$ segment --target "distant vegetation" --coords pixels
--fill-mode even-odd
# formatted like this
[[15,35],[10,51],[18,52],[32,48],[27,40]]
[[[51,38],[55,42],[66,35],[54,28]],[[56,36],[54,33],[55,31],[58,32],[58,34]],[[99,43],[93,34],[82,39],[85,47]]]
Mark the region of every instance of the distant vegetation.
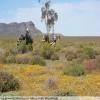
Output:
[[[78,95],[80,96],[84,95],[89,96],[100,96],[100,89],[99,91],[100,84],[99,86],[100,80],[100,73],[99,75],[100,67],[100,39],[98,38],[81,38],[83,39],[77,38],[68,38],[62,37],[61,41],[57,41],[56,45],[52,45],[49,43],[45,43],[41,41],[40,40],[40,39],[35,40],[32,45],[33,50],[25,53],[20,53],[16,51],[16,39],[12,38],[4,38],[0,39],[0,71],[2,75],[0,75],[0,86],[1,95],[10,95],[33,95],[34,92],[34,95],[55,95],[60,96],[58,95],[67,96]],[[2,80],[6,79],[8,85],[2,81]],[[12,91],[14,92],[9,92]]]

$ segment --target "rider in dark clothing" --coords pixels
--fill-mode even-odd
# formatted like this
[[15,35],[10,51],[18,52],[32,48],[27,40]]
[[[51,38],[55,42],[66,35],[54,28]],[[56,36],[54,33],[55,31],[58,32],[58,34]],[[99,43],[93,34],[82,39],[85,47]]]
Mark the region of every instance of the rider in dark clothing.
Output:
[[28,28],[25,35],[26,45],[34,43],[33,42],[33,41],[30,35],[29,36],[29,31]]
[[25,41],[25,45],[26,45],[32,50],[33,47],[32,46],[33,41],[29,33],[28,27],[24,36],[22,33],[21,35],[17,41],[17,47],[19,47],[23,42],[24,41]]

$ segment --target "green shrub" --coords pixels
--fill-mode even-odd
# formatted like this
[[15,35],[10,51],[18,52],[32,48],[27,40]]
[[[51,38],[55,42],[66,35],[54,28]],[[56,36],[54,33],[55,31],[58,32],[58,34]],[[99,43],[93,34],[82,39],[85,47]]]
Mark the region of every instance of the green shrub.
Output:
[[59,60],[59,56],[56,54],[54,54],[51,56],[51,60]]
[[86,47],[88,48],[84,48],[85,53],[89,56],[90,59],[94,59],[95,57],[95,50],[94,52],[93,48]]
[[65,56],[68,61],[72,61],[72,60],[77,58],[77,50],[74,48],[68,48],[65,54]]
[[68,54],[66,57],[68,61],[71,61],[75,58],[73,54]]
[[84,69],[80,64],[73,63],[71,64],[70,64],[66,66],[65,66],[64,70],[64,74],[69,75],[76,76],[80,76],[85,74],[85,70]]
[[55,96],[75,96],[75,93],[71,90],[58,90],[60,91],[56,91],[52,94]]
[[18,52],[21,53],[25,53],[27,51],[26,42],[24,39],[23,41],[21,41],[17,48],[18,48]]
[[49,39],[49,35],[46,35],[45,33],[44,38],[45,42],[49,42],[50,40]]
[[37,55],[36,55],[34,56],[33,56],[31,60],[31,64],[36,65],[34,64],[42,65],[42,66],[46,65],[46,64],[45,60],[41,57]]
[[0,49],[0,63],[4,63],[5,61],[6,55],[5,54],[5,50],[1,48]]
[[14,76],[6,72],[0,72],[0,92],[4,92],[11,91],[19,89],[20,86],[18,81],[15,77],[14,79]]
[[8,63],[16,63],[15,56],[13,55],[8,55],[10,56],[6,57],[5,62]]
[[79,48],[84,48],[84,46],[85,45],[81,44],[80,43]]
[[60,42],[62,41],[57,41],[56,45],[55,46],[55,51],[58,52],[63,48],[63,43]]
[[84,50],[79,49],[77,53],[77,60],[76,58],[77,62],[77,63],[81,63],[85,60],[88,60],[89,58],[89,57],[84,51]]
[[32,51],[33,48],[31,44],[26,44],[26,40],[22,40],[24,41],[21,41],[19,45],[17,47],[19,53],[25,53],[29,51]]
[[26,45],[26,51],[32,51],[33,49],[32,45],[31,44],[27,44],[29,45]]
[[48,43],[43,43],[45,44],[41,45],[40,50],[40,55],[46,59],[51,59],[51,57],[54,53],[55,51],[52,46]]
[[39,49],[34,49],[32,53],[33,57],[35,55],[41,55],[39,53]]
[[95,48],[94,49],[96,55],[100,55],[100,47],[97,47]]

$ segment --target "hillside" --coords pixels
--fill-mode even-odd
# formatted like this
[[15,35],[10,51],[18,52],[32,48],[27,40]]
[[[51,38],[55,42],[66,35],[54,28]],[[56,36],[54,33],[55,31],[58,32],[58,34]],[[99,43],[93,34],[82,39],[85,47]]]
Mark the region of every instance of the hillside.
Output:
[[27,22],[23,22],[19,23],[15,22],[7,24],[3,23],[0,23],[0,36],[19,36],[20,34],[24,34],[26,30],[26,28],[29,28],[30,32],[32,36],[35,35],[40,35],[41,33],[41,31],[35,27],[35,24],[31,21]]

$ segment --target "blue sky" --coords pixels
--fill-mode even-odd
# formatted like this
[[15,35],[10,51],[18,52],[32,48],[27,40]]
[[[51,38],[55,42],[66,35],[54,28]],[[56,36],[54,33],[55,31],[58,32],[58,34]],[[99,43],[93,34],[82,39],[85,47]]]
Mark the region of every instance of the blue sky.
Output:
[[[55,9],[58,13],[59,17],[59,19],[55,26],[55,32],[58,33],[62,33],[67,36],[100,36],[100,0],[52,0],[51,7]],[[5,23],[16,22],[30,21],[31,20],[35,23],[36,27],[37,27],[43,32],[45,32],[45,26],[42,22],[41,24],[41,8],[42,4],[40,4],[36,1],[38,0],[0,0],[0,23],[5,22]]]

